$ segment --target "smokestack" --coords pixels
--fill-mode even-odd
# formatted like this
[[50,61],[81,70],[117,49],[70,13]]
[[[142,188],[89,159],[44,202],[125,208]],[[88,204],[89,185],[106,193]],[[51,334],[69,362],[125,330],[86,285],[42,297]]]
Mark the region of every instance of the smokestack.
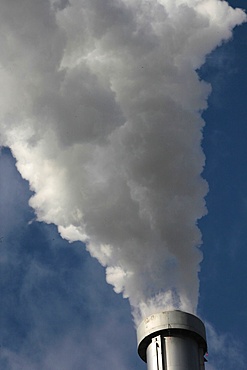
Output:
[[205,360],[204,356],[207,350],[205,327],[202,321],[197,317],[191,314],[176,310],[157,313],[150,316],[142,321],[137,330],[138,353],[142,359],[147,363],[148,370],[205,370],[204,364]]

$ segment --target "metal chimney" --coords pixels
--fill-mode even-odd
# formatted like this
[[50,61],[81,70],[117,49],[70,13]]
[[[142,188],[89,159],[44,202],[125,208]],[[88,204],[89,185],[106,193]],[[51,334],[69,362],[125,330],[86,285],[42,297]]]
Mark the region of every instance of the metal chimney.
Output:
[[138,352],[140,356],[147,364],[148,370],[205,370],[204,363],[205,361],[204,356],[207,350],[205,327],[202,321],[197,317],[191,314],[176,310],[158,313],[150,316],[143,320],[137,330]]

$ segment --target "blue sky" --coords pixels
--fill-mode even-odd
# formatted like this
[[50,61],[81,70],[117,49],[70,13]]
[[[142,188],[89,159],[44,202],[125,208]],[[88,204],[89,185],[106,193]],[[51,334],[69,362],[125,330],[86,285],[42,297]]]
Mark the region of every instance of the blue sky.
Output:
[[[199,305],[199,310],[205,319],[213,324],[218,333],[230,335],[226,342],[230,354],[233,344],[239,341],[240,354],[246,346],[246,338],[244,334],[246,327],[246,287],[247,275],[245,263],[247,255],[246,246],[247,233],[246,228],[247,211],[246,206],[246,190],[247,186],[246,167],[247,152],[246,145],[246,116],[247,112],[246,103],[246,37],[247,26],[243,26],[235,29],[233,39],[210,55],[206,64],[201,71],[203,78],[209,80],[213,89],[209,101],[209,108],[204,114],[206,123],[203,146],[206,157],[206,164],[204,174],[209,183],[209,192],[207,198],[208,215],[199,222],[203,235],[203,247],[204,259],[202,263],[201,280],[201,293]],[[233,369],[234,364],[223,360],[222,365],[217,368]],[[247,9],[244,1],[231,1],[231,5]],[[240,368],[245,368],[245,362]]]
[[22,179],[16,170],[14,161],[8,149],[3,149],[1,155],[1,301],[1,354],[0,369],[93,369],[99,366],[124,369],[139,366],[139,361],[135,353],[135,336],[128,301],[113,292],[111,286],[105,283],[105,272],[96,260],[92,259],[81,243],[69,244],[58,235],[55,226],[32,222],[34,214],[27,202],[31,194],[27,182]]
[[[203,146],[206,157],[206,164],[204,174],[208,181],[210,190],[207,197],[208,215],[199,223],[203,233],[204,246],[203,244],[204,260],[202,264],[201,285],[201,310],[205,304],[210,316],[211,321],[216,314],[216,320],[221,329],[228,323],[235,334],[241,332],[240,327],[233,329],[239,321],[242,328],[246,325],[245,315],[246,307],[245,291],[246,273],[244,262],[246,255],[246,172],[246,118],[247,109],[245,101],[246,93],[246,25],[235,29],[233,39],[208,57],[208,62],[202,69],[202,76],[211,82],[213,91],[209,99],[209,108],[204,114],[206,123]],[[243,2],[229,2],[233,5],[244,6]],[[224,315],[216,308],[222,304]],[[235,324],[233,319],[236,315],[239,319]],[[208,308],[215,304],[215,311]],[[206,284],[203,289],[203,280]],[[220,322],[224,319],[224,324]]]
[[[31,193],[28,182],[22,179],[15,166],[15,161],[8,148],[2,148],[0,158],[0,295],[1,299],[0,312],[0,370],[7,370],[91,370],[99,368],[126,370],[139,370],[147,368],[137,356],[135,331],[128,300],[113,291],[112,286],[105,283],[105,271],[98,261],[90,256],[81,242],[68,243],[60,237],[55,226],[35,221],[36,215],[28,203]],[[207,325],[209,352],[207,370],[221,370],[245,369],[245,357],[247,321],[246,261],[247,257],[247,178],[246,167],[247,161],[246,128],[247,106],[246,102],[247,90],[247,66],[246,61],[247,23],[235,29],[232,40],[217,49],[207,57],[207,62],[199,71],[200,76],[212,85],[212,92],[208,100],[208,108],[203,114],[206,124],[203,133],[203,149],[206,156],[206,163],[203,176],[209,183],[209,192],[206,198],[208,214],[198,222],[203,238],[202,250],[204,258],[201,264],[198,313]],[[247,10],[245,1],[229,1],[230,5]]]

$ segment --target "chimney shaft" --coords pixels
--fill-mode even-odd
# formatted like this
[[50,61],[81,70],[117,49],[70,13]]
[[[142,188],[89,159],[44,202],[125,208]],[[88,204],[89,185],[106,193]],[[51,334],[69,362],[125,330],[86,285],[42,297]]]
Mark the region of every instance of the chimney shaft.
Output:
[[146,318],[140,325],[137,330],[138,352],[140,356],[147,364],[148,370],[204,370],[204,356],[207,350],[205,327],[201,320],[197,317],[191,314],[180,311],[168,311],[152,315]]

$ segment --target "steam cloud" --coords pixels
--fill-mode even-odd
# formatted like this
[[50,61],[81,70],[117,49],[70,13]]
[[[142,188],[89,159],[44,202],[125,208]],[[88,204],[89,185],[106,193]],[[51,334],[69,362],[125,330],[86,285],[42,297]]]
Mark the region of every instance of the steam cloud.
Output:
[[233,28],[245,20],[243,11],[231,8],[225,1],[211,0],[16,0],[2,0],[0,19],[1,62],[0,77],[3,94],[0,103],[0,144],[11,148],[21,175],[28,180],[34,193],[29,204],[36,210],[37,220],[56,224],[61,235],[70,241],[80,240],[86,243],[87,249],[106,269],[106,281],[114,286],[115,291],[129,298],[137,322],[143,316],[161,308],[178,308],[191,312],[196,312],[199,285],[198,278],[199,264],[202,258],[200,250],[201,235],[196,223],[206,212],[204,198],[208,189],[201,175],[205,163],[201,145],[203,122],[200,114],[206,108],[210,86],[199,79],[196,71],[205,61],[205,56],[225,40],[231,37]]

